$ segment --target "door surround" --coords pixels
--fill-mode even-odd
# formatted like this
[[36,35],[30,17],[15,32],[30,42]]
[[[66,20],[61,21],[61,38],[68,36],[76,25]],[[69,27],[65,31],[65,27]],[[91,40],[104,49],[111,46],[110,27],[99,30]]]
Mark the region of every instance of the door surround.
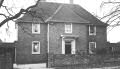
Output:
[[66,54],[65,51],[65,41],[70,41],[71,43],[71,54],[75,54],[75,50],[76,52],[75,47],[75,39],[66,39],[62,38],[62,54]]

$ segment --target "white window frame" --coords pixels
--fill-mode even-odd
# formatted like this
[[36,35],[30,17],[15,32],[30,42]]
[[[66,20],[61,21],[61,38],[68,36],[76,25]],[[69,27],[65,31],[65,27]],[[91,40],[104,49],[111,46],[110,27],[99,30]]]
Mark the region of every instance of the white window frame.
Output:
[[[40,23],[32,23],[32,33],[35,34],[40,34]],[[39,31],[37,32],[34,31],[34,26],[33,28],[34,24],[37,24],[38,26],[37,30]]]
[[92,26],[94,27],[94,33],[91,33],[91,26],[93,25],[89,25],[89,35],[96,35],[96,26]]
[[[65,26],[65,33],[73,33],[72,32],[72,23],[66,23]],[[67,26],[68,24],[71,25],[71,30],[68,32],[67,30]]]
[[[40,41],[32,41],[32,54],[40,54]],[[35,52],[33,51],[34,47],[34,43],[37,42],[39,43],[38,47],[39,45],[38,52]]]
[[94,54],[95,53],[91,51],[91,49],[90,44],[93,43],[95,44],[95,49],[96,47],[96,42],[89,42],[89,52],[90,54]]

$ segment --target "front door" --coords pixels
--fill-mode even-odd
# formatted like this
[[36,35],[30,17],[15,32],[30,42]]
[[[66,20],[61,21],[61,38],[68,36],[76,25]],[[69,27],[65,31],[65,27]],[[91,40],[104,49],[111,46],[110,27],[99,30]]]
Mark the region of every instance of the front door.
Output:
[[71,41],[65,41],[65,54],[71,54]]
[[73,39],[62,39],[62,54],[75,54],[75,40]]

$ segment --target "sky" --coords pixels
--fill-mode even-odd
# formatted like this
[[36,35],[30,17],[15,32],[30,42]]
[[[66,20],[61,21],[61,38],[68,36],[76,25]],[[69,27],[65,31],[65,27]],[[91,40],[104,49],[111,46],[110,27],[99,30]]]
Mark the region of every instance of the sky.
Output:
[[[103,1],[107,1],[105,0],[74,0],[74,4],[78,4],[84,8],[91,13],[100,17],[101,17],[107,13],[111,9],[113,5],[110,5],[104,6],[101,10],[100,6],[102,2]],[[11,21],[10,20],[7,26],[7,24],[6,24],[0,28],[0,39],[5,42],[13,42],[17,40],[17,30],[15,26],[15,25],[16,24]],[[11,12],[13,15],[19,11],[21,7],[22,8],[26,8],[31,5],[35,4],[35,0],[4,0],[7,1],[3,4],[9,6],[8,9],[9,7],[10,11],[12,6],[12,12]],[[112,43],[119,42],[120,40],[120,26],[119,26],[115,28],[110,31],[109,30],[108,28],[109,33],[108,31],[107,33],[107,40]],[[52,2],[67,3],[69,3],[69,0],[48,0],[46,1]],[[3,12],[6,14],[7,10],[6,12],[4,9],[5,8],[0,9],[0,12],[4,13]],[[1,22],[3,20],[3,16],[2,18],[0,17]],[[8,29],[8,25],[9,26],[9,30]],[[8,31],[6,33],[6,30],[8,30]]]

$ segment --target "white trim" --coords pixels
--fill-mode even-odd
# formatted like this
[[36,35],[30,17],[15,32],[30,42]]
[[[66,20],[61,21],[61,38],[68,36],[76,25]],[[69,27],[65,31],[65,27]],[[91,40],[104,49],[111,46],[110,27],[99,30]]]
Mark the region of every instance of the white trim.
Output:
[[75,46],[76,43],[74,39],[71,43],[72,43],[71,46],[72,44],[71,48],[72,46],[71,54],[75,54],[76,52],[76,44]]
[[71,54],[75,54],[76,52],[76,44],[75,39],[63,39],[62,37],[62,54],[65,54],[65,41],[67,40],[71,40]]
[[[40,41],[32,41],[32,54],[40,54]],[[33,52],[33,44],[34,42],[38,42],[39,44],[38,52]]]
[[[72,33],[72,23],[66,23],[65,26],[65,33]],[[70,32],[66,31],[67,27],[66,28],[67,24],[70,24],[71,28]]]
[[[32,23],[32,33],[35,34],[40,34],[40,23]],[[39,32],[34,32],[34,27],[33,29],[34,24],[37,24],[38,28],[37,27],[38,31]]]
[[90,33],[91,30],[90,29],[91,25],[89,25],[89,35],[96,35],[96,26],[94,26],[94,33]]
[[16,29],[15,27],[16,35],[16,41],[18,41],[18,31],[19,27],[18,29],[18,23],[15,23]]
[[96,26],[94,27],[95,31],[94,35],[96,35]]
[[62,54],[65,54],[65,42],[63,38],[62,39]]
[[90,47],[90,43],[94,43],[95,45],[95,49],[96,47],[96,42],[89,42],[89,53],[92,54],[94,53],[92,52]]
[[48,25],[48,30],[47,35],[48,47],[48,54],[49,52],[49,22]]

